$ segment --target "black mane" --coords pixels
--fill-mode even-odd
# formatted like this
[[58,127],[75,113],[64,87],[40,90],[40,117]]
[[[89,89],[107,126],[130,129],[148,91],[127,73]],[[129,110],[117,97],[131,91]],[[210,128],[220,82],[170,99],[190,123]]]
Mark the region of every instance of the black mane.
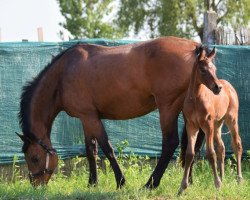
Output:
[[[77,44],[63,51],[53,58],[51,62],[32,80],[26,83],[26,84],[22,89],[22,93],[20,99],[20,110],[18,115],[19,119],[19,124],[25,137],[30,139],[34,141],[36,138],[35,134],[31,132],[30,127],[30,106],[32,99],[32,98],[39,83],[42,78],[48,71],[53,64],[63,56],[66,51],[73,48],[79,44]],[[23,152],[26,152],[27,148],[28,148],[29,142],[25,140],[22,149]]]

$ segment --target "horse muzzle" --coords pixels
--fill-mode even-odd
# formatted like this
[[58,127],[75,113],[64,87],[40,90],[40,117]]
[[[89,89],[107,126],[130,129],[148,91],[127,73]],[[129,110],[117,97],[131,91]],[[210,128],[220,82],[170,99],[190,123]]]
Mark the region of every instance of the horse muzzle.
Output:
[[222,88],[222,86],[220,83],[219,85],[217,84],[216,83],[212,90],[215,95],[218,95],[220,92]]

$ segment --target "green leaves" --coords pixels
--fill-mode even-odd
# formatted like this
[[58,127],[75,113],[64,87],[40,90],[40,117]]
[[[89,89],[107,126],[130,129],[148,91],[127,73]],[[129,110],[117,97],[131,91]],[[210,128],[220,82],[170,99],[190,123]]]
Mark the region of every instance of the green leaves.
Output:
[[184,0],[180,1],[162,0],[154,1],[156,0],[122,0],[118,13],[118,23],[128,35],[132,30],[136,35],[141,31],[146,35],[152,37],[172,35],[190,38],[192,37],[199,36],[202,40],[203,34],[203,15],[207,10],[211,9],[217,12],[219,17],[218,23],[235,26],[236,24],[247,25],[250,19],[250,7],[249,0],[228,0],[224,1],[220,0]]
[[122,33],[116,25],[115,26],[114,20],[109,19],[111,12],[113,11],[112,0],[58,0],[59,6],[60,6],[60,10],[66,21],[60,23],[61,26],[69,31],[73,37],[71,39],[94,38],[118,38],[123,36]]
[[224,25],[230,25],[234,27],[241,25],[247,25],[250,20],[250,5],[249,0],[209,0],[184,0],[180,1],[164,0],[122,0],[118,1],[112,0],[57,0],[60,6],[60,10],[66,21],[59,24],[69,31],[73,37],[73,39],[90,38],[120,38],[125,36],[142,34],[142,38],[149,37],[154,38],[154,37],[171,35],[190,38],[198,36],[202,39],[203,35],[203,15],[207,10],[212,9],[218,13],[218,23]]

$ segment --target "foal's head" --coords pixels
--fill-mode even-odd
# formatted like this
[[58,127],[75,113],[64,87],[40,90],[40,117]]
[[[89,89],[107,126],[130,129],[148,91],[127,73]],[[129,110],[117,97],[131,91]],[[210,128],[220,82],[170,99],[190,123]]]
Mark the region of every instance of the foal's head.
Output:
[[198,57],[195,63],[197,72],[196,80],[201,83],[205,85],[208,88],[215,94],[218,95],[220,92],[222,88],[222,86],[217,77],[216,72],[216,68],[213,62],[213,58],[215,57],[216,53],[215,47],[207,56],[206,53],[206,52],[204,48],[200,48],[199,56]]
[[22,140],[24,142],[23,147],[23,152],[25,155],[25,159],[27,163],[29,171],[29,176],[31,184],[34,186],[42,185],[47,184],[58,163],[58,157],[56,153],[56,150],[52,148],[49,148],[43,141],[38,139],[33,135],[28,136],[26,135],[21,135],[17,133],[17,134]]

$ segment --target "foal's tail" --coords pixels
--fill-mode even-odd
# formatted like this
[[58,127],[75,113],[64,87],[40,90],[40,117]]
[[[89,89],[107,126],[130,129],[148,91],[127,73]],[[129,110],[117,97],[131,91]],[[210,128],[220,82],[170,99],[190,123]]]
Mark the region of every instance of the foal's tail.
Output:
[[[187,133],[185,125],[184,126],[183,131],[182,133],[181,144],[180,161],[183,168],[185,165],[185,158],[186,152],[188,141]],[[202,145],[205,135],[203,131],[201,130],[203,129],[199,129],[199,130],[195,146],[195,154],[197,154],[197,151],[198,153]]]

